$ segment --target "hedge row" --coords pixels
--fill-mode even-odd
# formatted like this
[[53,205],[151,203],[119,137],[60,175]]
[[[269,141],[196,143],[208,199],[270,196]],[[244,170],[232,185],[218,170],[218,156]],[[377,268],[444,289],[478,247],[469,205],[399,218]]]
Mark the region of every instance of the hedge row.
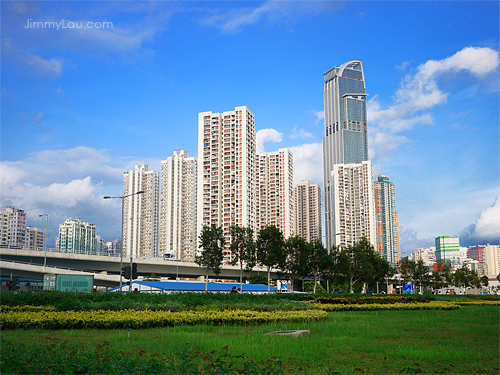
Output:
[[313,321],[326,319],[328,315],[327,311],[317,310],[260,312],[245,310],[205,311],[185,311],[181,312],[136,310],[108,311],[104,310],[90,311],[44,311],[34,312],[28,306],[27,311],[3,310],[0,319],[0,329],[88,329],[146,328],[157,327],[200,324],[215,325],[250,325],[281,321],[287,322],[294,321]]
[[453,302],[435,301],[430,302],[404,303],[382,304],[378,303],[360,304],[323,304],[312,302],[310,304],[319,309],[326,311],[361,311],[384,310],[437,310],[435,309],[444,310],[450,310],[457,309],[461,306]]

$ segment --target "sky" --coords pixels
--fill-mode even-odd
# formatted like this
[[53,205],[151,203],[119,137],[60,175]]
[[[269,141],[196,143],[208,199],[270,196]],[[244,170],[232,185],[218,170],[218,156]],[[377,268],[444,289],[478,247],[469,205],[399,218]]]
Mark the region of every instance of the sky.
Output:
[[287,146],[294,155],[294,183],[307,179],[323,186],[322,143],[324,130],[323,73],[352,59],[363,60],[368,100],[369,154],[376,175],[385,174],[395,183],[402,256],[422,247],[433,246],[436,235],[460,235],[460,246],[500,242],[499,137],[499,5],[498,1],[220,1],[158,1],[154,2],[110,1],[1,1],[1,108],[0,209],[12,206],[26,211],[28,225],[45,230],[46,218],[38,215],[49,214],[48,247],[53,247],[60,223],[76,217],[96,225],[96,231],[106,242],[120,237],[121,200],[103,200],[104,195],[119,196],[123,194],[123,174],[139,163],[148,163],[150,170],[160,171],[160,163],[180,148],[197,157],[197,118],[199,111],[225,112],[245,104],[255,115],[258,151],[274,151]]

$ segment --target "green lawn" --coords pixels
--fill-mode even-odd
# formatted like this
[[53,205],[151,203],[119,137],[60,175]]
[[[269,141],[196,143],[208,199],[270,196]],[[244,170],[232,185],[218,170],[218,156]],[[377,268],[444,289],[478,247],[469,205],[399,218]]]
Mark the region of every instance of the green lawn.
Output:
[[[499,333],[500,311],[499,306],[464,306],[456,310],[340,312],[330,313],[328,320],[314,323],[296,323],[266,324],[258,326],[184,326],[139,330],[56,330],[2,331],[2,374],[17,372],[26,373],[35,373],[36,369],[48,373],[91,372],[68,364],[78,358],[101,363],[92,365],[97,372],[124,373],[157,373],[168,372],[165,368],[139,365],[146,363],[147,358],[155,357],[162,360],[184,350],[186,342],[203,354],[214,350],[223,353],[220,349],[227,346],[231,355],[230,361],[241,362],[252,360],[260,366],[261,372],[279,370],[287,374],[321,374],[339,372],[343,374],[359,373],[372,374],[376,373],[387,374],[424,371],[451,374],[499,373]],[[307,329],[311,331],[310,336],[296,338],[284,336],[264,336],[266,332],[291,329]],[[118,361],[122,358],[132,358],[121,367],[101,366],[106,361]],[[230,371],[230,367],[217,370],[206,368],[200,372],[221,372]],[[181,370],[186,373],[196,373],[195,368]],[[248,359],[233,357],[246,352]],[[66,358],[66,362],[54,360],[55,356]],[[100,357],[103,352],[109,353],[108,357]],[[184,359],[185,365],[194,359]],[[177,355],[177,362],[183,360]],[[272,363],[274,367],[264,368]]]

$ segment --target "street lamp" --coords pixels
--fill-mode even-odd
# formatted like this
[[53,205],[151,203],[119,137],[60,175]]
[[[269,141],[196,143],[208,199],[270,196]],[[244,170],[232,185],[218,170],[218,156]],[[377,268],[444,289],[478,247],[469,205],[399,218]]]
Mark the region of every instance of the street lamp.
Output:
[[46,229],[44,245],[44,267],[46,267],[46,251],[47,247],[48,233],[48,221],[49,215],[47,214],[40,214],[39,217],[47,216],[46,223]]
[[121,231],[121,242],[120,261],[120,292],[122,292],[122,279],[123,259],[123,228],[124,208],[124,198],[139,194],[143,194],[145,192],[142,190],[128,195],[118,197],[108,196],[104,196],[103,199],[114,199],[114,198],[123,200],[122,201],[122,210]]

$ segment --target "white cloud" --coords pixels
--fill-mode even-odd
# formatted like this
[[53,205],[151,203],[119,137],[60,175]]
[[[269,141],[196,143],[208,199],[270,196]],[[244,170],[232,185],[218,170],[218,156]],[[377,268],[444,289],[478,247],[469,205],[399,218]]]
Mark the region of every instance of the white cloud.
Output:
[[[123,171],[128,170],[131,163],[127,160],[116,160],[104,150],[99,150],[83,147],[78,147],[73,149],[57,150],[47,150],[33,154],[24,160],[12,162],[6,161],[0,162],[0,192],[0,208],[11,206],[24,210],[28,216],[28,225],[36,226],[45,229],[45,223],[39,220],[38,214],[49,214],[49,230],[50,240],[49,247],[53,246],[52,238],[56,236],[59,224],[69,217],[80,217],[84,221],[96,224],[98,234],[102,234],[109,240],[119,237],[120,223],[120,202],[109,201],[102,199],[104,195],[118,195],[122,191]],[[121,167],[112,166],[115,163],[120,163]]]
[[289,137],[291,139],[311,139],[316,137],[311,133],[304,131],[306,130],[301,129],[298,131],[296,130],[297,126],[295,126],[292,131]]
[[369,138],[368,142],[369,146],[369,153],[370,159],[376,159],[384,161],[388,161],[391,152],[395,150],[400,146],[407,143],[412,143],[407,137],[401,135],[397,135],[381,131],[378,129],[370,129],[368,134]]
[[301,180],[308,180],[315,184],[323,184],[323,172],[322,149],[322,143],[312,143],[308,144],[304,144],[299,146],[289,147],[293,155],[294,173],[294,184],[298,184]]
[[271,142],[277,143],[282,141],[283,132],[282,134],[274,129],[268,128],[270,129],[262,129],[258,131],[257,132],[256,136],[257,152],[265,152],[264,142],[270,141]]
[[41,77],[56,78],[60,77],[63,72],[64,68],[64,63],[63,59],[59,58],[53,58],[48,60],[36,55],[28,54],[24,58],[20,59],[25,67],[30,73]]
[[264,21],[270,24],[281,22],[293,22],[307,15],[330,11],[336,11],[343,6],[339,4],[333,4],[329,2],[305,1],[290,1],[268,0],[255,7],[242,7],[229,9],[225,8],[219,9],[217,13],[211,16],[204,15],[204,17],[199,19],[201,23],[209,26],[213,26],[225,33],[232,33],[240,31],[243,27],[259,23]]
[[405,76],[404,80],[394,96],[394,103],[387,108],[383,109],[376,96],[368,102],[368,115],[370,123],[394,132],[412,128],[416,125],[427,124],[432,124],[432,118],[430,114],[415,116],[417,112],[428,109],[446,102],[448,95],[439,89],[437,78],[444,74],[453,74],[464,70],[480,79],[496,70],[499,64],[499,52],[488,48],[481,48],[467,47],[450,57],[438,61],[430,60],[418,67],[414,75],[409,74]]
[[500,238],[500,196],[497,196],[495,201],[493,205],[485,210],[482,211],[480,215],[475,224],[475,236],[481,238]]
[[314,110],[310,112],[312,113],[315,117],[316,115],[315,125],[318,125],[320,121],[323,121],[324,119],[324,111],[320,111]]

